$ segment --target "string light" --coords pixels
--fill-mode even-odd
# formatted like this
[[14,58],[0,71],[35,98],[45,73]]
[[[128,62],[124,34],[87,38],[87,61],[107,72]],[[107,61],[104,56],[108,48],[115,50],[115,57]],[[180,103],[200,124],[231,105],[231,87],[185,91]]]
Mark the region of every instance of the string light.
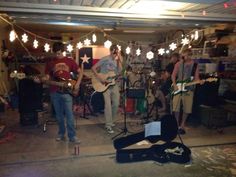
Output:
[[[190,43],[190,40],[187,38],[190,37],[192,42],[193,39],[197,40],[199,37],[199,31],[197,30],[194,31],[195,34],[193,34],[193,31],[189,33],[191,35],[187,36],[186,34],[184,39],[182,39],[181,44],[186,45]],[[76,48],[81,49],[84,45],[87,46],[91,45],[91,40],[87,38],[84,41],[84,43],[79,42],[76,44]],[[94,34],[95,29],[84,36],[83,36],[79,38],[83,38],[89,35],[91,35],[92,40],[93,42],[97,41],[97,38],[95,32]],[[11,43],[12,42],[17,38],[17,35],[13,28],[9,35]],[[177,43],[179,43],[178,39],[174,39],[173,41],[175,40],[178,42],[172,42],[170,45],[169,43],[170,50],[175,50],[177,47]],[[111,38],[122,43],[128,44],[124,41],[121,41],[107,34],[103,31],[104,33],[104,37],[107,38]],[[22,30],[28,32],[23,35],[23,36],[27,36],[27,37],[23,37],[28,41],[27,33],[37,36],[37,35],[30,32],[18,26]],[[159,54],[162,55],[165,53],[168,53],[168,49],[166,52],[164,48],[157,49]],[[39,44],[37,40],[35,39],[33,42],[33,46],[34,48],[38,48]],[[45,44],[44,47],[44,49],[47,53],[50,49],[50,45],[49,44]],[[112,44],[111,41],[107,40],[104,44],[105,46],[105,43],[109,43],[105,47],[109,48],[111,45]],[[142,52],[139,47],[136,51],[136,55],[138,56],[141,55],[141,51]],[[129,54],[131,53],[131,48],[129,47],[126,48],[126,53]],[[46,38],[39,36],[40,38],[51,41],[52,42],[56,42],[57,40],[46,39]],[[74,45],[70,44],[69,51],[72,52],[73,50],[73,46]],[[24,41],[22,36],[22,41],[25,43],[26,40],[25,39]],[[117,46],[121,51],[121,48],[118,44]],[[181,14],[182,14],[184,18],[184,14],[183,11]],[[23,46],[25,49],[26,51],[27,49],[27,48]],[[160,44],[158,45],[163,45],[164,43]],[[9,24],[11,24],[10,21]],[[207,11],[202,11],[205,12]],[[166,46],[166,41],[165,44]],[[136,45],[138,44],[133,44]]]
[[148,53],[147,51],[146,58],[150,60],[154,58],[154,53],[151,51],[149,51]]
[[172,42],[169,46],[172,51],[173,51],[177,48],[177,44]]
[[193,34],[191,34],[191,39],[194,39],[195,37],[195,35]]
[[91,39],[90,41],[87,37],[84,41],[84,45],[87,46],[91,45]]
[[197,40],[199,38],[199,34],[198,30],[195,31],[194,40]]
[[13,29],[11,32],[10,30],[9,38],[10,42],[13,42],[16,38],[17,37],[15,31]]
[[118,50],[121,51],[121,46],[119,45],[117,45]]
[[130,54],[131,50],[130,46],[129,48],[128,46],[126,49],[126,54]]
[[35,38],[33,42],[33,46],[36,50],[38,47],[38,42]]
[[189,44],[189,39],[185,37],[186,38],[182,39],[181,44],[185,45]]
[[49,52],[50,48],[50,46],[47,42],[44,46],[44,50],[47,52]]
[[70,43],[68,46],[67,44],[67,50],[68,52],[72,52],[73,51],[73,47]]
[[139,47],[136,51],[136,55],[139,56],[141,53],[141,51]]
[[94,33],[92,36],[92,41],[95,43],[97,41],[97,37]]
[[81,49],[83,46],[82,42],[78,42],[76,46],[77,49]]
[[112,42],[108,40],[107,39],[104,43],[104,47],[106,48],[110,48],[112,44]]
[[160,48],[159,50],[158,48],[158,53],[159,55],[163,55],[165,53],[165,49],[164,48]]
[[204,9],[202,12],[203,17],[204,16],[206,16],[206,11]]
[[22,40],[25,44],[28,40],[28,36],[25,32],[22,36]]

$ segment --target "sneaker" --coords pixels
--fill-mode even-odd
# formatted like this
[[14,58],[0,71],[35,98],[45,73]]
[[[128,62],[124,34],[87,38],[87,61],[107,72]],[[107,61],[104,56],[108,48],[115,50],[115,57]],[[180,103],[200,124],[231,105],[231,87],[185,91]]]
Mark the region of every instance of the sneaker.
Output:
[[65,141],[65,137],[63,136],[58,136],[56,139],[56,141]]
[[76,137],[71,139],[68,141],[72,143],[80,144],[82,142]]
[[114,132],[112,128],[110,127],[106,127],[106,129],[109,134],[113,134]]

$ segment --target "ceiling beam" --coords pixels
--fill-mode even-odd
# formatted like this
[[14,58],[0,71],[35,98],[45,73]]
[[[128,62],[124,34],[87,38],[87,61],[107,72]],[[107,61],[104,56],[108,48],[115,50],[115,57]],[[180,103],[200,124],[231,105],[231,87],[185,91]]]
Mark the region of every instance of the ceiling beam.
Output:
[[185,17],[183,19],[181,12],[169,11],[165,13],[160,15],[152,14],[147,14],[140,12],[132,12],[128,10],[117,9],[109,8],[85,7],[78,6],[60,5],[40,4],[36,4],[33,6],[29,3],[18,3],[2,2],[0,5],[1,12],[10,13],[21,13],[26,15],[33,14],[42,14],[46,15],[50,14],[59,15],[67,15],[89,17],[98,17],[102,18],[104,17],[115,18],[119,18],[123,19],[126,18],[145,19],[170,19],[193,20],[198,20],[207,21],[207,20],[219,22],[236,22],[236,16],[231,14],[209,13],[205,16],[200,13],[196,12],[184,12]]
[[164,1],[177,2],[189,3],[204,4],[215,4],[222,3],[222,4],[226,2],[226,0],[166,0]]

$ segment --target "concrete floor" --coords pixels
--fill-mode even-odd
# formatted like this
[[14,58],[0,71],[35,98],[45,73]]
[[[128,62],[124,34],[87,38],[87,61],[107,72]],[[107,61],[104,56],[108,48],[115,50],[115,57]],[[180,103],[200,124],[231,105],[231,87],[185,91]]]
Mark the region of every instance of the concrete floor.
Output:
[[[116,126],[114,135],[109,135],[104,129],[104,119],[102,114],[97,117],[89,116],[89,120],[76,115],[77,130],[77,135],[82,142],[79,146],[80,151],[79,155],[74,155],[74,150],[75,144],[67,142],[56,142],[55,138],[57,131],[57,127],[55,123],[48,125],[46,132],[43,132],[43,124],[45,117],[50,117],[50,114],[39,114],[39,126],[21,126],[19,123],[19,115],[17,111],[9,110],[1,114],[1,122],[6,125],[4,135],[0,140],[0,177],[112,177],[151,177],[155,176],[166,177],[231,177],[236,176],[236,126],[225,127],[221,133],[215,129],[208,129],[203,126],[193,127],[189,127],[186,135],[182,136],[184,143],[191,148],[192,154],[192,162],[188,164],[179,164],[173,163],[161,164],[153,161],[149,161],[121,164],[116,162],[115,153],[116,152],[113,146],[113,142],[111,138],[118,133],[123,127],[124,116],[120,114],[116,122]],[[127,126],[129,131],[133,133],[140,132],[143,128],[142,120],[140,117],[127,115]],[[131,146],[132,148],[149,147],[152,145],[143,143]],[[180,142],[179,137],[173,141]]]

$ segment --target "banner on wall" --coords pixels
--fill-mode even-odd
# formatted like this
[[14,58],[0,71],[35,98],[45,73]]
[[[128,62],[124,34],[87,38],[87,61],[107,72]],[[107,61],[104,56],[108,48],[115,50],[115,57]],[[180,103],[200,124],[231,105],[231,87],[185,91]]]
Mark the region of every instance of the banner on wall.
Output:
[[92,48],[81,48],[79,51],[79,57],[80,61],[79,59],[80,65],[82,61],[86,61],[84,63],[84,69],[91,69],[93,62],[93,55]]
[[79,52],[79,60],[80,64],[83,60],[85,60],[88,62],[84,62],[84,69],[92,69],[90,68],[103,57],[109,55],[109,49],[108,49],[103,46],[95,46],[91,47],[85,47],[80,49]]

